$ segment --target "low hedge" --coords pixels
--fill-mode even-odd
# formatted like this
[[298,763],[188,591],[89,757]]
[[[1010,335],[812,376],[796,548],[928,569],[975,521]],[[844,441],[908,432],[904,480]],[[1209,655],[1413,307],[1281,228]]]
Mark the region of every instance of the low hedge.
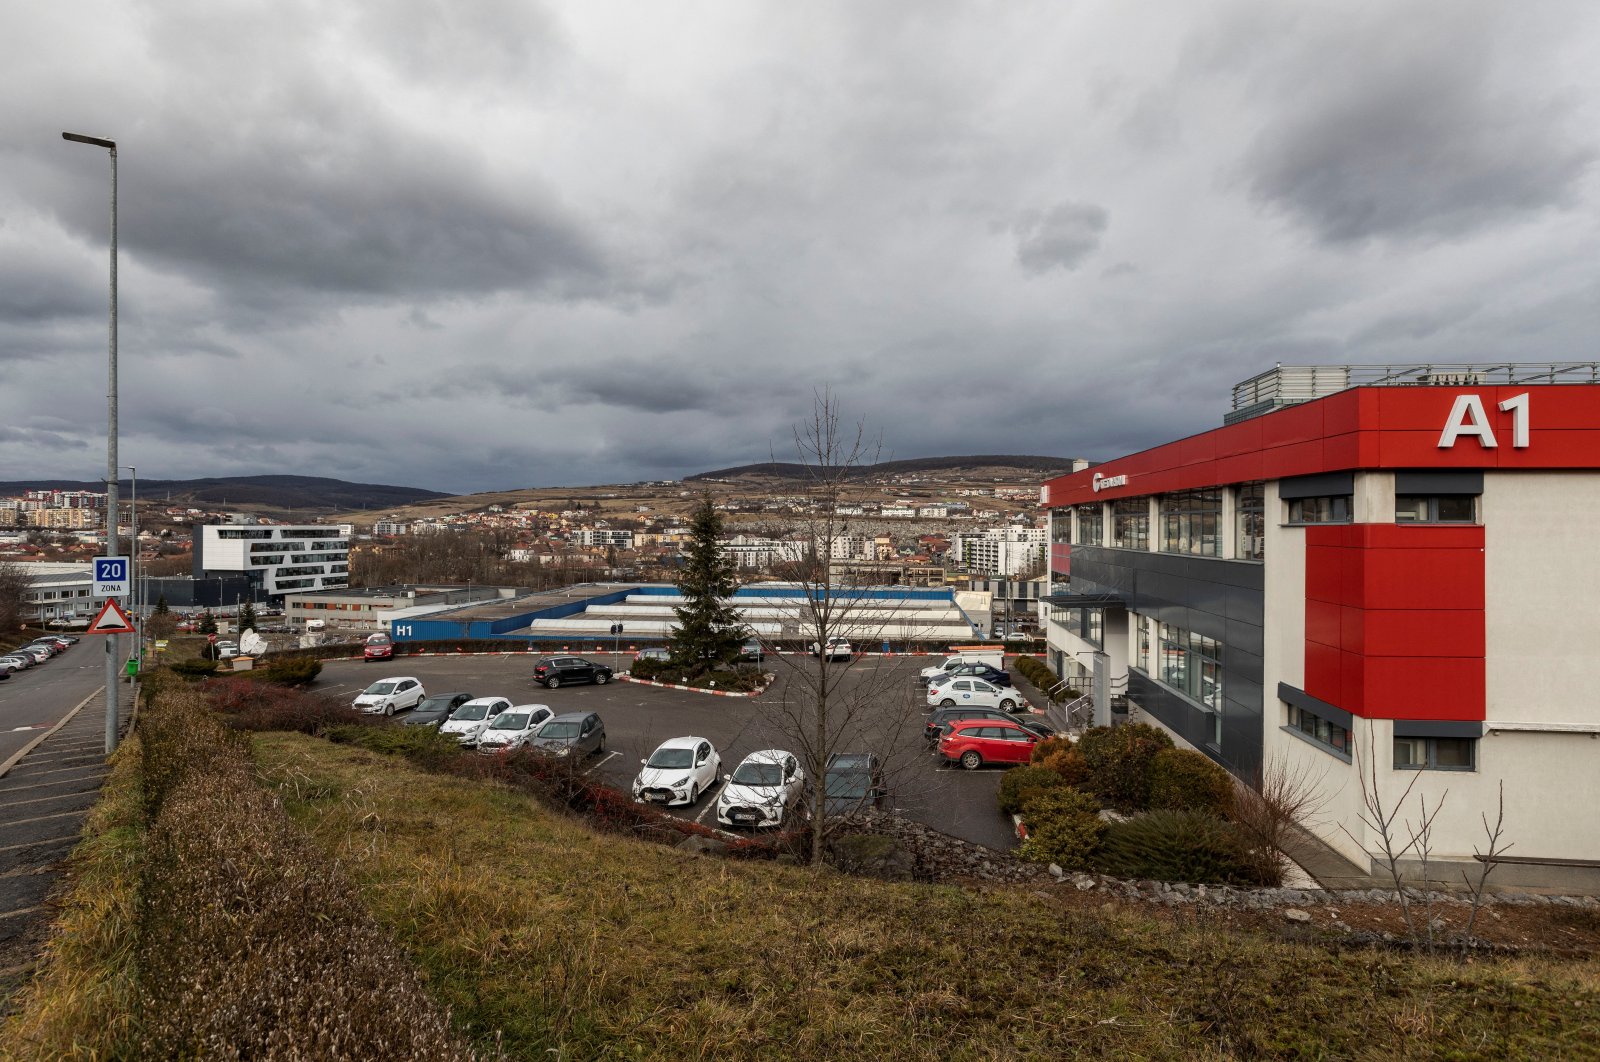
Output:
[[638,679],[699,688],[713,688],[737,692],[752,692],[765,688],[767,674],[759,667],[745,666],[693,674],[669,661],[639,660],[632,663],[630,671],[631,676]]
[[1196,810],[1161,810],[1144,813],[1108,827],[1094,861],[1102,872],[1124,878],[1251,887],[1260,884],[1247,843],[1232,825],[1212,813]]
[[378,926],[349,882],[289,821],[276,797],[258,786],[243,735],[232,735],[209,713],[198,690],[166,689],[142,718],[141,754],[149,828],[140,884],[141,922],[136,949],[141,1058],[243,1057],[394,1058],[467,1059],[474,1055],[451,1031],[446,1013],[428,996],[408,956]]
[[1066,784],[1061,775],[1047,767],[1031,765],[1009,769],[1002,775],[997,796],[998,807],[1002,814],[1017,814],[1032,797],[1047,790],[1061,787]]
[[1018,849],[1019,857],[1035,862],[1056,864],[1065,869],[1088,869],[1107,826],[1098,816],[1099,806],[1092,796],[1070,787],[1062,786],[1058,788],[1047,788],[1031,797],[1020,809],[1027,836]]
[[1150,725],[1141,723],[1107,727],[1094,727],[1084,733],[1075,745],[1088,770],[1087,788],[1108,806],[1125,813],[1141,811],[1150,806],[1151,762],[1160,751],[1174,749],[1173,741],[1166,732]]
[[1234,804],[1235,785],[1231,775],[1208,757],[1194,750],[1173,748],[1160,751],[1151,759],[1149,769],[1149,805],[1152,809],[1197,810],[1224,817],[1231,816]]

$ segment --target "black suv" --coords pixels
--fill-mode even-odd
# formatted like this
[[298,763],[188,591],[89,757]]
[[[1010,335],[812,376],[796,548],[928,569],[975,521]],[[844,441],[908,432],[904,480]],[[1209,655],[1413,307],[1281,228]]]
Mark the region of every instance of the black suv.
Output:
[[609,666],[578,657],[555,657],[536,661],[533,672],[533,681],[553,690],[561,685],[585,682],[604,684],[612,679],[612,670]]
[[974,707],[952,707],[939,709],[932,714],[926,725],[925,736],[930,743],[936,742],[949,730],[954,722],[972,719],[989,719],[1015,721],[1013,714],[1000,709],[993,709]]
[[570,712],[555,716],[541,725],[528,742],[532,748],[559,756],[572,756],[577,758],[604,753],[606,746],[606,732],[600,716],[593,712]]

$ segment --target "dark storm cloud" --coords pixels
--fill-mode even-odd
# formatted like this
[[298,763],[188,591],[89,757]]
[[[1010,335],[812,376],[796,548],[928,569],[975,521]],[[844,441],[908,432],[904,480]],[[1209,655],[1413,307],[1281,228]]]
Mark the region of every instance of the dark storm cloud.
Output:
[[1458,236],[1575,201],[1577,184],[1595,157],[1595,133],[1577,118],[1573,96],[1541,86],[1517,60],[1540,58],[1507,54],[1514,41],[1501,20],[1516,9],[1464,1],[1383,9],[1377,19],[1358,17],[1298,44],[1278,74],[1284,104],[1264,127],[1244,159],[1250,189],[1261,202],[1283,209],[1332,243],[1387,237]]
[[1020,215],[1011,227],[1017,241],[1017,261],[1028,273],[1041,274],[1054,269],[1073,270],[1099,246],[1108,223],[1107,211],[1093,204],[1062,203],[1045,211],[1028,211]]

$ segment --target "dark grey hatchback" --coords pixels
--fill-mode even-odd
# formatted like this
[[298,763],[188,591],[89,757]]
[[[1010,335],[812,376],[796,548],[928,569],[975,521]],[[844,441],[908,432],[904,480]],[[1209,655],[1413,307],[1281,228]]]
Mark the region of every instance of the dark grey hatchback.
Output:
[[610,681],[613,670],[606,665],[580,657],[553,657],[536,661],[533,671],[533,680],[551,689],[564,685],[585,682],[604,684]]
[[598,714],[591,712],[570,712],[555,716],[540,726],[528,743],[533,748],[559,756],[574,756],[580,758],[605,752],[606,736],[604,725]]

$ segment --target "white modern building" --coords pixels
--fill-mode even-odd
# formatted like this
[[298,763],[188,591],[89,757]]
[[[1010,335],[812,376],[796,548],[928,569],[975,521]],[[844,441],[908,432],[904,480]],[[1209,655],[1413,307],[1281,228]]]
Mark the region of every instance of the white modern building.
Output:
[[275,599],[289,593],[300,593],[345,587],[348,583],[349,528],[336,525],[198,525],[193,528],[193,570],[196,580],[235,572],[245,574],[262,595]]
[[1049,539],[1049,531],[1045,528],[1009,526],[1001,528],[990,528],[954,536],[950,553],[967,571],[999,576],[1012,576],[1041,565]]

